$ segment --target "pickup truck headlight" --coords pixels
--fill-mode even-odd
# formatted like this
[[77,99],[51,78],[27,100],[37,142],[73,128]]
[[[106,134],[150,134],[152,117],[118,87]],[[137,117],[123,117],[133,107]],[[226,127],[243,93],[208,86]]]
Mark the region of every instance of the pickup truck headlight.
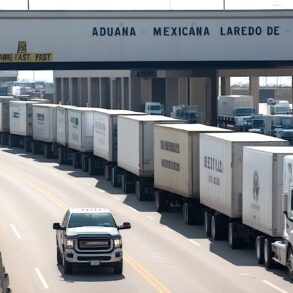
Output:
[[69,249],[73,249],[74,245],[74,240],[70,239],[67,239],[66,242],[66,248]]
[[120,238],[116,238],[118,239],[114,239],[114,247],[117,248],[121,248],[122,246],[122,239]]

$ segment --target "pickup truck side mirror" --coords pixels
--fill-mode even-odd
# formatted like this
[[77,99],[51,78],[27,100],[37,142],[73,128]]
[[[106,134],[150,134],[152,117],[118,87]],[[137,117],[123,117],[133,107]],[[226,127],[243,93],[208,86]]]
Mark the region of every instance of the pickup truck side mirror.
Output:
[[61,223],[53,223],[53,229],[56,230],[64,230],[66,229],[59,224]]
[[131,228],[131,224],[128,222],[124,222],[123,224],[118,226],[118,230],[126,229],[130,229]]

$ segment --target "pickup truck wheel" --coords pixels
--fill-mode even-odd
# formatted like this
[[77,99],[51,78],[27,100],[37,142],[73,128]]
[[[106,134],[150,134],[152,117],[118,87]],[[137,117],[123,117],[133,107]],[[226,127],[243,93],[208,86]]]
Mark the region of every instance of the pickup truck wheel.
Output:
[[256,238],[255,243],[255,247],[256,255],[258,263],[259,264],[263,264],[264,262],[264,236],[258,235]]
[[65,260],[65,256],[63,254],[63,268],[64,274],[72,274],[72,264],[68,262]]
[[287,260],[288,276],[291,283],[293,280],[293,248],[292,246],[289,250]]
[[122,260],[118,262],[114,265],[114,274],[121,275],[123,271],[123,260]]
[[266,268],[268,269],[272,268],[273,264],[272,254],[271,243],[270,239],[266,238],[265,237],[264,244],[264,263]]
[[58,265],[62,265],[62,258],[60,250],[58,246],[57,247],[57,263]]

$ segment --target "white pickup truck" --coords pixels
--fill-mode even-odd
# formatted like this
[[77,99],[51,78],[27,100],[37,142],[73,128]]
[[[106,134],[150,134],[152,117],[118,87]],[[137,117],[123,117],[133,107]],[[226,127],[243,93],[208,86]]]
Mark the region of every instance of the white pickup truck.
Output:
[[64,274],[72,274],[72,269],[74,265],[105,266],[113,266],[115,274],[122,274],[123,268],[122,239],[119,230],[132,228],[129,222],[125,222],[122,226],[117,226],[115,221],[111,213],[108,209],[100,208],[72,208],[67,211],[61,224],[59,223],[54,223],[52,228],[56,230],[57,254],[57,261],[58,265],[63,265]]

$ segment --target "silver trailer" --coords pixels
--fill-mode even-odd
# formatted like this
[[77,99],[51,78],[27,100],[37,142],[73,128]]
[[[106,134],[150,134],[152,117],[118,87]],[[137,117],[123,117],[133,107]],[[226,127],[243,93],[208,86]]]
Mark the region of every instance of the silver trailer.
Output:
[[91,175],[95,174],[100,175],[104,174],[107,180],[111,180],[112,176],[112,167],[116,165],[117,161],[117,117],[121,115],[146,115],[145,113],[139,112],[135,112],[130,110],[110,109],[105,109],[99,108],[94,111],[94,149],[93,151],[94,155],[89,160],[89,174]]
[[46,104],[47,100],[43,101],[10,101],[9,110],[9,117],[10,127],[9,146],[24,146],[27,152],[30,150],[30,146],[31,140],[33,133],[33,114],[32,105],[44,102]]
[[203,218],[201,214],[201,207],[199,203],[199,196],[200,192],[199,183],[199,176],[200,172],[199,165],[199,141],[200,133],[223,132],[229,132],[230,130],[199,124],[157,124],[154,128],[154,187],[156,188],[155,195],[156,207],[158,211],[165,211],[169,210],[170,204],[178,204],[183,205],[183,215],[184,221],[188,224],[197,224],[201,222]]
[[0,144],[8,144],[8,137],[10,128],[9,125],[9,102],[12,100],[14,100],[14,97],[10,96],[0,96]]
[[58,105],[54,104],[33,104],[33,131],[32,152],[35,154],[45,154],[45,158],[57,157],[57,149],[55,144],[57,136],[57,109]]
[[[154,125],[158,123],[179,123],[182,121],[165,116],[157,115],[132,115],[130,116],[118,116],[118,166],[127,172],[122,178],[121,183],[122,187],[125,192],[136,192],[138,197],[140,200],[154,196],[149,193],[153,184],[154,166],[154,149],[153,145],[154,141]],[[116,169],[113,167],[112,178],[112,182],[114,186],[118,184],[117,182]],[[147,192],[143,192],[146,185],[148,185]]]
[[200,201],[206,208],[204,219],[205,221],[205,229],[208,236],[212,236],[213,239],[227,239],[229,222],[241,221],[242,215],[243,179],[243,147],[248,146],[288,146],[288,141],[260,134],[252,133],[215,133],[213,134],[201,134],[200,139]]

